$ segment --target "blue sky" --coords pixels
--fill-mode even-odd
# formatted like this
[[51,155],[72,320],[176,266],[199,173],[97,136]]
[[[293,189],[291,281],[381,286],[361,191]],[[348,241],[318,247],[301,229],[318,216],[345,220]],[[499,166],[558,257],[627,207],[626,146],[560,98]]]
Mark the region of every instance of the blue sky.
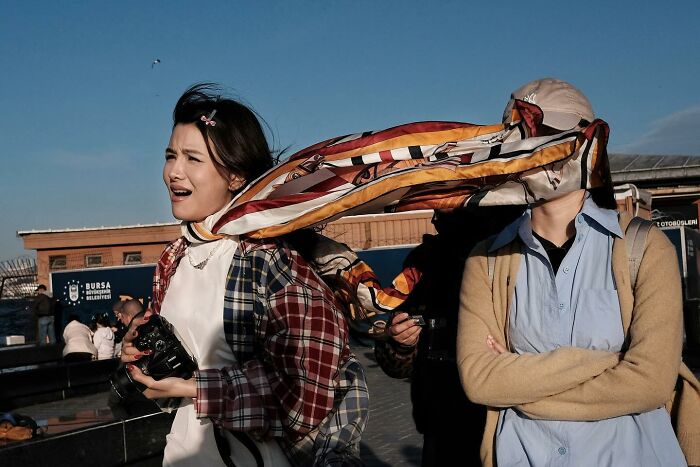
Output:
[[77,1],[58,2],[6,1],[0,7],[0,189],[0,261],[26,252],[14,232],[21,230],[146,223],[173,221],[161,176],[163,150],[169,137],[171,112],[176,99],[189,84],[201,81],[219,82],[258,111],[270,125],[276,146],[295,150],[332,136],[421,120],[452,120],[479,123],[497,123],[510,91],[531,79],[550,75],[573,82],[588,95],[598,115],[611,125],[611,152],[700,155],[698,76],[700,72],[700,2],[692,0],[670,2],[590,1],[571,8],[565,2],[369,1],[273,1],[121,2]]

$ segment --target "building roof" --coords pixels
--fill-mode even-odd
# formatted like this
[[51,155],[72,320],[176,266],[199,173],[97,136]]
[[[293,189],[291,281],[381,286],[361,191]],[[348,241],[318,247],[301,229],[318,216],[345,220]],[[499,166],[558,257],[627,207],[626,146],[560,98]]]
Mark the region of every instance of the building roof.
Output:
[[612,177],[614,183],[624,183],[657,182],[663,180],[669,181],[682,179],[686,180],[700,177],[700,156],[659,155],[644,155],[610,154],[609,158]]
[[162,222],[164,223],[141,224],[129,225],[90,227],[69,228],[59,229],[37,229],[21,231],[17,231],[17,236],[22,237],[27,235],[38,234],[60,233],[75,232],[98,231],[120,229],[129,229],[144,228],[168,226],[179,225],[181,222]]
[[[37,229],[33,230],[17,231],[17,236],[20,237],[37,234],[74,233],[97,231],[135,229],[141,229],[157,227],[163,227],[178,226],[182,223],[178,221],[176,222],[166,222],[160,223],[111,226],[87,227],[56,229]],[[341,223],[344,221],[355,222],[367,220],[377,220],[385,217],[393,219],[411,218],[417,215],[423,215],[428,213],[431,217],[433,210],[416,210],[407,212],[395,213],[383,213],[346,216],[334,222]]]

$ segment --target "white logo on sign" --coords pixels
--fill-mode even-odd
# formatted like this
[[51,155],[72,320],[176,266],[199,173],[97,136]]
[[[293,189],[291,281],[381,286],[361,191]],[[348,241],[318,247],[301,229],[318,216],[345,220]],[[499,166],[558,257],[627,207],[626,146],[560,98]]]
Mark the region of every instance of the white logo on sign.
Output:
[[80,296],[80,284],[78,280],[70,280],[64,287],[63,295],[65,299],[69,300],[73,305],[81,303]]
[[79,289],[77,284],[71,284],[69,287],[69,297],[71,301],[77,301],[79,296]]

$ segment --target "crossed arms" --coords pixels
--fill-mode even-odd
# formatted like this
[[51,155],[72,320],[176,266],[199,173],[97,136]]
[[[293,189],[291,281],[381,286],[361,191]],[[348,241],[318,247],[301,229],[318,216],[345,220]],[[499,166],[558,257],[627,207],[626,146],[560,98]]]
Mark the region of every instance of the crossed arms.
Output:
[[[461,381],[470,400],[493,407],[513,407],[533,418],[559,420],[597,420],[647,411],[660,407],[671,397],[681,361],[682,329],[682,299],[679,274],[673,247],[660,230],[651,229],[639,271],[634,299],[634,308],[628,332],[629,346],[621,357],[611,352],[570,347],[565,347],[539,354],[493,353],[486,344],[487,335],[492,335],[498,343],[504,344],[506,324],[500,323],[493,296],[500,292],[495,285],[493,292],[487,269],[486,246],[481,244],[473,252],[466,264],[461,296],[457,349],[457,356]],[[620,297],[629,289],[629,275],[616,278]],[[495,270],[494,282],[506,283],[507,267]]]

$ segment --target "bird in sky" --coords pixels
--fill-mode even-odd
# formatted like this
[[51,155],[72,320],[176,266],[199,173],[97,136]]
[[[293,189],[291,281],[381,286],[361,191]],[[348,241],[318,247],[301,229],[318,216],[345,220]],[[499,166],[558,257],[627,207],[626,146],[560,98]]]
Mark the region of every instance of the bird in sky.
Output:
[[155,59],[151,64],[151,68],[153,69],[155,65],[159,64],[161,62],[160,59]]

